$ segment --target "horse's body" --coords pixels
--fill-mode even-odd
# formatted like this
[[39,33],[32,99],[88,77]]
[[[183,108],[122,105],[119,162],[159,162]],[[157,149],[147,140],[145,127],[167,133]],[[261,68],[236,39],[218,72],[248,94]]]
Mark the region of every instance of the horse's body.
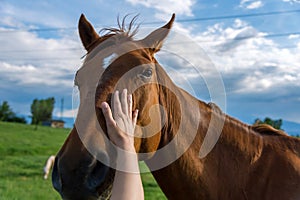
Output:
[[[162,28],[167,30],[158,29],[141,41],[133,41],[127,36],[131,46],[145,45],[149,48],[135,48],[122,55],[107,67],[103,73],[96,90],[96,108],[104,101],[109,101],[111,93],[117,88],[135,88],[131,85],[143,80],[143,86],[133,91],[134,107],[140,110],[138,125],[145,126],[151,122],[149,118],[149,109],[152,105],[159,104],[165,108],[166,122],[156,134],[147,138],[135,138],[136,152],[153,152],[166,146],[175,138],[178,133],[180,123],[184,120],[184,133],[187,137],[198,127],[195,137],[189,147],[178,159],[167,166],[152,172],[159,185],[168,199],[215,199],[230,200],[235,199],[242,200],[271,199],[296,200],[300,199],[300,140],[289,136],[268,126],[250,126],[243,123],[226,115],[214,104],[207,104],[196,99],[175,85],[154,58],[154,53],[158,51],[173,22],[174,16],[169,23]],[[96,160],[94,156],[89,153],[80,140],[75,126],[57,156],[53,172],[53,185],[61,194],[64,199],[97,199],[111,188],[114,171]],[[199,152],[213,116],[217,120],[224,121],[224,125],[219,140],[209,154],[203,158],[199,158]],[[97,35],[92,27],[82,16],[79,23],[79,31],[83,44],[89,53],[111,35],[101,37]],[[126,82],[117,83],[120,78],[138,65],[142,65],[142,68],[134,72]],[[105,121],[101,111],[97,109],[97,120],[106,133]],[[151,169],[152,162],[158,155],[153,153],[145,160]],[[187,142],[183,139],[176,142],[177,146],[173,147],[175,151]],[[200,120],[196,121],[191,113],[198,112],[198,108],[200,112]],[[144,129],[136,130],[136,135],[146,134]],[[92,133],[84,133],[91,138]],[[165,154],[166,158],[171,155]],[[97,144],[104,146],[108,144]],[[154,84],[156,80],[159,84]]]
[[[199,125],[199,130],[194,142],[187,151],[175,162],[163,169],[152,172],[159,185],[169,199],[255,199],[300,199],[300,148],[299,139],[277,134],[270,128],[260,130],[259,127],[252,127],[244,124],[230,117],[226,116],[224,127],[220,137],[214,149],[203,159],[199,159],[199,151],[204,137],[203,133],[207,132],[208,126],[207,122],[201,121]],[[199,106],[201,111],[201,118],[209,119],[213,111],[204,102],[199,102]],[[274,135],[269,135],[271,131]],[[257,132],[258,128],[261,132]],[[186,97],[188,99],[193,97]]]

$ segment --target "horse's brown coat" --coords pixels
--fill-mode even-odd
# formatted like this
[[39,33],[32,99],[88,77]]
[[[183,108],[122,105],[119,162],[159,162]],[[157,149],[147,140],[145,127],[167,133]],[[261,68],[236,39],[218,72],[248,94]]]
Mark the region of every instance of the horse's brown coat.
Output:
[[[157,62],[154,57],[154,53],[160,49],[167,32],[161,34],[159,29],[140,41],[134,41],[130,38],[126,38],[137,45],[142,43],[152,47],[132,51],[120,57],[105,70],[99,83],[96,95],[96,108],[103,101],[108,101],[116,83],[123,74],[138,65],[145,64],[150,64],[153,70],[153,80],[158,80],[169,87],[164,87],[157,84],[150,84],[142,87],[133,93],[134,107],[140,109],[140,115],[138,121],[138,125],[147,125],[149,121],[148,113],[151,106],[158,103],[166,108],[167,121],[162,130],[152,137],[144,139],[135,138],[136,152],[152,152],[168,144],[176,135],[180,122],[180,116],[189,119],[189,113],[195,111],[195,106],[201,111],[201,120],[195,123],[192,119],[185,126],[185,134],[187,135],[193,131],[194,127],[198,127],[197,134],[193,142],[186,152],[177,160],[165,168],[152,172],[159,185],[168,199],[195,199],[250,200],[265,199],[276,200],[296,200],[300,199],[300,140],[289,136],[283,132],[274,129],[266,125],[250,126],[224,114],[215,104],[207,104],[199,100],[197,105],[190,105],[196,99],[176,86]],[[57,160],[61,156],[69,156],[70,164],[64,170],[74,170],[81,165],[76,160],[89,156],[79,139],[75,128],[74,128],[59,153]],[[212,115],[220,118],[225,117],[225,121],[220,138],[211,152],[203,159],[199,159],[199,151],[209,125]],[[82,15],[79,25],[80,36],[87,51],[91,52],[95,46],[110,36],[99,37]],[[106,132],[105,120],[99,108],[97,113],[99,122]],[[122,87],[130,87],[137,79],[133,78],[127,83],[123,83]],[[176,91],[184,101],[178,102],[176,97],[172,91]],[[170,30],[174,17],[164,28]],[[103,187],[98,187],[99,194],[103,193]],[[180,110],[179,104],[183,105],[185,110]],[[155,153],[146,163],[155,158]],[[106,180],[107,185],[112,183]],[[152,41],[154,37],[158,41]]]

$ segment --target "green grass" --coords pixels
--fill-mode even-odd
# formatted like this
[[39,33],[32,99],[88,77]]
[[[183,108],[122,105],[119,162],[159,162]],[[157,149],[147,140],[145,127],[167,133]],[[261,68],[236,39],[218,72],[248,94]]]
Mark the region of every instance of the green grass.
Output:
[[158,186],[151,173],[150,172],[148,173],[143,173],[142,176],[142,180],[144,188],[145,195],[145,199],[158,200],[165,200],[167,199]]
[[[38,130],[34,130],[34,126],[29,125],[0,122],[0,200],[27,200],[38,199],[55,200],[60,199],[59,195],[53,188],[51,182],[51,178],[47,180],[43,180],[43,169],[46,159],[52,154],[56,154],[65,140],[69,132],[69,129],[55,129],[48,127],[38,127]],[[142,176],[145,194],[145,199],[153,200],[160,199],[166,199],[150,173],[143,173]]]

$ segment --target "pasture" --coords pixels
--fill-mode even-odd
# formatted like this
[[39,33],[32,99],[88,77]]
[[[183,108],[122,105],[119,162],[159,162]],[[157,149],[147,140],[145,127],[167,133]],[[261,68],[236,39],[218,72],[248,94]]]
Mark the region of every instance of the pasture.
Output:
[[[59,194],[52,188],[51,177],[45,181],[43,178],[43,169],[45,162],[50,155],[56,153],[62,145],[69,132],[69,129],[56,129],[48,127],[40,127],[35,131],[33,126],[20,124],[0,122],[0,200],[23,200],[42,199],[53,200],[60,199]],[[150,173],[142,174],[142,178],[145,192],[145,199],[166,199]],[[147,166],[141,165],[142,168]]]

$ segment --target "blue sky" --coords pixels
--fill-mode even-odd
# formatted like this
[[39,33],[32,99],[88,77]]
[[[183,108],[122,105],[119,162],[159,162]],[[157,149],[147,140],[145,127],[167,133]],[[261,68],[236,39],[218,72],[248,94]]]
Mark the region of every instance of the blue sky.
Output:
[[[128,14],[140,14],[139,21],[142,27],[149,27],[153,29],[162,25],[169,19],[172,13],[176,13],[176,21],[174,31],[183,33],[198,44],[205,52],[221,75],[225,86],[227,104],[226,109],[227,113],[247,123],[252,123],[256,117],[263,118],[267,116],[276,119],[281,118],[288,121],[300,123],[300,29],[299,25],[300,13],[300,0],[275,0],[267,1],[245,0],[212,1],[206,0],[199,1],[191,0],[131,0],[117,1],[91,0],[87,1],[79,0],[24,1],[20,0],[0,0],[0,102],[7,100],[15,112],[21,115],[30,115],[30,103],[35,98],[45,98],[53,96],[56,98],[56,108],[53,114],[59,117],[60,99],[64,97],[64,117],[73,117],[72,97],[74,73],[82,64],[81,58],[85,53],[78,36],[77,25],[80,14],[84,13],[95,26],[99,30],[104,27],[116,25],[116,17]],[[210,100],[206,87],[200,77],[194,76],[185,70],[185,76],[190,77],[190,82],[198,98],[206,101]],[[162,52],[158,57],[164,63],[179,70],[184,70],[179,61],[167,59]],[[262,14],[279,11],[280,13],[269,15]],[[218,19],[207,20],[202,18],[221,17]],[[185,49],[184,41],[178,48]],[[224,16],[237,16],[226,20]],[[251,17],[244,17],[249,14],[255,14]]]

